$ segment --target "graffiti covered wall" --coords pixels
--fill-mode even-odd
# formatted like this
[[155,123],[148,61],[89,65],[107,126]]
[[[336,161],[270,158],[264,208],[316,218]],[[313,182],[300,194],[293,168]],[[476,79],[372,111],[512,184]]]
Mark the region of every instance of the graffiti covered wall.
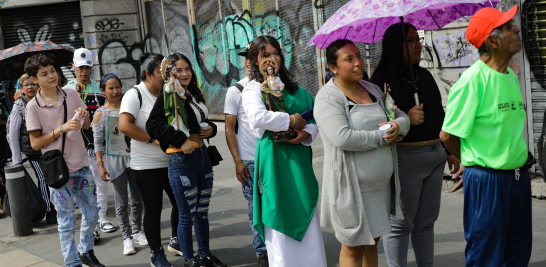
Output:
[[227,88],[247,75],[243,67],[243,58],[237,55],[251,41],[257,36],[271,35],[281,42],[286,61],[286,66],[300,85],[314,95],[318,91],[317,62],[314,48],[306,49],[307,41],[314,35],[312,5],[312,1],[279,1],[279,13],[276,9],[275,1],[259,0],[249,1],[249,6],[244,6],[244,1],[221,0],[219,5],[217,0],[193,0],[193,7],[196,22],[190,26],[188,15],[187,1],[173,0],[163,0],[166,25],[166,35],[163,26],[163,16],[161,12],[161,4],[156,2],[146,2],[146,10],[149,32],[145,47],[146,51],[161,53],[165,55],[175,52],[181,52],[188,55],[193,61],[197,73],[200,86],[207,96],[208,105],[212,114],[223,114],[224,99]]
[[112,5],[110,0],[96,0],[92,1],[81,1],[81,7],[84,27],[85,43],[85,47],[91,50],[95,59],[95,63],[92,74],[92,79],[99,81],[105,74],[114,73],[121,79],[124,93],[140,81],[139,77],[140,67],[138,60],[144,49],[144,43],[141,36],[140,21],[138,14],[138,7],[136,1],[128,0],[117,0],[115,5]]

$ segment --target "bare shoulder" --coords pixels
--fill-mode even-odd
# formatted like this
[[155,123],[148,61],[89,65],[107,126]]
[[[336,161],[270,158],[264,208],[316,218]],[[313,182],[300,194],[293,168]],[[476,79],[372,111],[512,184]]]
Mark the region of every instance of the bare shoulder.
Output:
[[98,124],[102,118],[103,113],[102,111],[99,111],[95,112],[93,119],[93,124]]

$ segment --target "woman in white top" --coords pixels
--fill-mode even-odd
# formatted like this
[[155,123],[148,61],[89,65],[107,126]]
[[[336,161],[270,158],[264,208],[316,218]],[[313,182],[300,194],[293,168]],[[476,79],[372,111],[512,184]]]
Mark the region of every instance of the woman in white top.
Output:
[[[251,80],[242,92],[242,101],[245,112],[248,116],[250,126],[258,139],[255,157],[255,175],[253,203],[254,210],[253,225],[265,240],[270,267],[301,266],[326,267],[326,258],[318,214],[316,208],[318,203],[319,187],[313,171],[310,145],[318,133],[318,129],[311,119],[308,123],[300,114],[313,108],[314,100],[310,93],[293,82],[285,66],[285,62],[280,45],[276,39],[270,36],[260,36],[253,41],[248,54],[252,65]],[[268,60],[276,66],[275,83],[280,86],[280,94],[269,89],[267,79],[261,72],[259,65]],[[279,139],[275,139],[276,133],[285,137],[293,130],[298,136]]]
[[178,215],[178,208],[168,178],[168,156],[160,149],[158,141],[151,138],[145,131],[145,125],[155,102],[161,91],[163,82],[159,68],[163,55],[145,53],[140,57],[141,67],[141,78],[142,82],[133,89],[129,90],[124,97],[120,109],[119,130],[131,138],[131,168],[136,177],[137,185],[141,193],[145,209],[143,224],[148,243],[152,251],[151,256],[151,262],[153,266],[170,267],[161,244],[160,228],[163,193],[164,190],[172,203],[171,218],[171,241],[169,245],[169,250],[180,254],[180,250],[177,237]]

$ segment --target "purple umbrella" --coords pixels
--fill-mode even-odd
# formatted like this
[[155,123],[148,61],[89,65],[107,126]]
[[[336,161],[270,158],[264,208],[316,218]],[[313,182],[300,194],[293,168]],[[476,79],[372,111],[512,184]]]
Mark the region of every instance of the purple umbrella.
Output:
[[[346,39],[361,43],[373,43],[380,40],[388,27],[394,24],[405,20],[413,25],[419,30],[437,30],[462,17],[471,16],[483,7],[496,7],[500,0],[352,0],[337,11],[328,19],[309,42],[307,47],[315,45],[321,49],[325,48],[335,40]],[[420,105],[415,84],[414,83],[416,105]],[[401,30],[405,41],[406,35],[402,25]],[[406,49],[409,59],[409,49],[406,41]],[[410,72],[413,80],[413,71],[410,63]]]
[[334,41],[340,39],[348,39],[355,42],[362,43],[373,43],[381,40],[386,29],[391,25],[400,22],[401,16],[407,22],[412,24],[419,30],[437,30],[454,21],[462,17],[470,16],[479,10],[484,7],[495,7],[501,0],[352,0],[337,11],[328,19],[309,42],[307,47],[315,45],[321,49],[325,48]]

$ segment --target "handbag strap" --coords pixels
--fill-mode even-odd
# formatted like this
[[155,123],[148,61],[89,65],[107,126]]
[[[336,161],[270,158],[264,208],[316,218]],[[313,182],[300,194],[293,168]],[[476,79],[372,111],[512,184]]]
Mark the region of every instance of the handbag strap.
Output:
[[189,101],[191,104],[199,110],[201,118],[201,122],[204,122],[206,119],[206,117],[202,109],[197,104],[193,102],[192,98],[190,95]]
[[[197,104],[193,102],[191,95],[189,98],[190,105],[191,104],[199,110],[201,118],[201,120],[203,123],[206,119],[206,117],[202,109]],[[205,139],[207,142],[210,147],[210,142],[208,137],[207,139]]]
[[[64,117],[64,121],[63,124],[67,122],[67,113],[66,96],[66,92],[63,100]],[[64,159],[64,150],[65,146],[66,134],[63,134],[62,141],[62,153]],[[65,91],[61,89],[63,92]]]

